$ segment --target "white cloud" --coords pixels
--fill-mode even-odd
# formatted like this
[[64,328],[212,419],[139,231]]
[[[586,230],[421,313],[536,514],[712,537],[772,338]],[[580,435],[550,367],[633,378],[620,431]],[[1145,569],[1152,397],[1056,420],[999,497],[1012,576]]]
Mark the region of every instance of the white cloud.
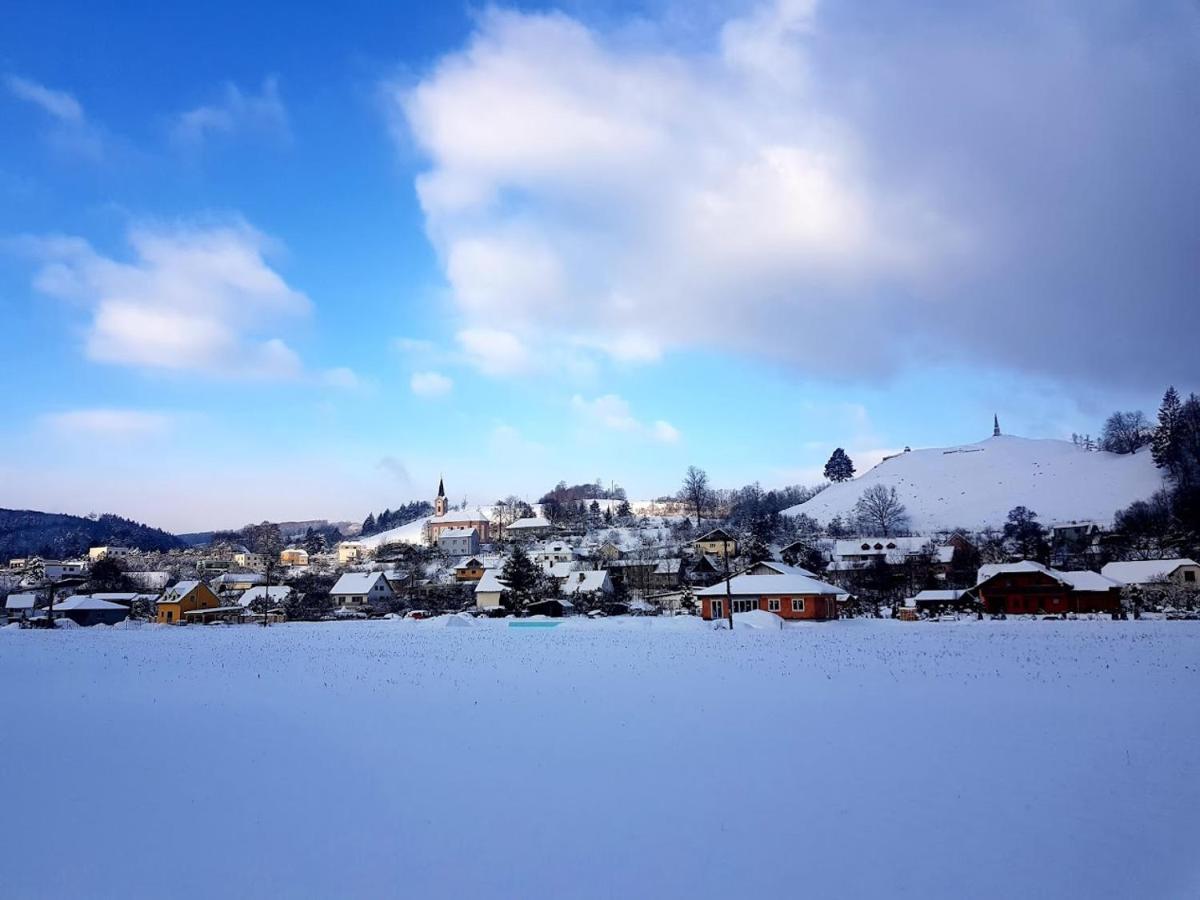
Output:
[[410,386],[413,393],[422,397],[435,397],[447,395],[453,388],[453,380],[437,372],[431,371],[415,372],[410,378]]
[[[813,0],[776,0],[731,17],[700,42],[656,41],[670,25],[596,29],[559,13],[484,12],[464,49],[441,59],[419,82],[387,85],[394,133],[429,159],[415,187],[457,311],[473,332],[505,332],[509,350],[480,367],[495,376],[527,371],[527,356],[516,347],[583,346],[622,362],[649,362],[676,347],[712,347],[774,357],[806,371],[874,376],[928,355],[995,362],[1067,376],[1116,377],[1109,360],[1130,355],[1182,372],[1190,355],[1184,336],[1200,325],[1200,304],[1194,304],[1197,184],[1183,155],[1165,149],[1194,144],[1200,65],[1186,40],[1197,20],[1184,4],[1161,4],[1128,30],[1121,4],[1087,4],[1034,15],[1021,3],[974,15],[947,9],[909,14],[902,5],[869,17]],[[1173,321],[1173,353],[1162,354],[1160,321]],[[1111,180],[1112,171],[1141,171],[1145,178]],[[1130,315],[1144,302],[1154,305],[1154,315]]]
[[351,390],[362,386],[362,381],[354,371],[347,367],[335,367],[324,371],[321,375],[321,382],[327,386]]
[[501,329],[470,328],[458,332],[456,338],[468,361],[482,372],[489,375],[510,375],[527,373],[534,368],[535,362],[533,355],[515,334]]
[[404,337],[399,337],[394,339],[393,344],[394,349],[401,353],[415,355],[427,355],[432,353],[435,349],[435,345],[429,340]]
[[84,438],[122,440],[155,437],[168,433],[174,425],[174,417],[163,413],[137,410],[110,408],[94,408],[73,410],[43,415],[42,421],[57,433],[74,438]]
[[215,104],[200,106],[179,115],[172,126],[172,139],[181,146],[194,148],[202,145],[208,139],[216,135],[228,136],[240,133],[252,133],[289,141],[291,137],[288,115],[279,93],[277,77],[272,76],[265,79],[259,94],[245,92],[232,82],[225,84],[221,101]]
[[667,421],[660,419],[648,425],[634,416],[627,401],[615,394],[607,394],[588,400],[578,394],[571,397],[570,406],[579,419],[585,433],[592,428],[597,427],[663,443],[676,443],[680,437],[680,432]]
[[75,97],[67,92],[50,88],[29,79],[14,75],[10,75],[4,80],[10,93],[19,99],[35,104],[48,114],[64,122],[77,124],[81,124],[84,119],[83,109]]
[[73,157],[80,157],[94,161],[104,156],[104,140],[99,130],[87,121],[82,105],[70,92],[51,88],[30,79],[15,75],[9,75],[3,80],[11,96],[36,106],[53,119],[53,123],[44,136],[53,149]]
[[78,302],[91,318],[85,330],[85,354],[94,361],[139,368],[202,372],[233,377],[293,378],[302,373],[298,355],[273,332],[288,321],[308,315],[312,304],[304,294],[290,287],[264,258],[271,245],[267,238],[243,222],[226,225],[138,226],[127,234],[134,260],[125,262],[102,255],[83,239],[70,237],[26,238],[19,243],[41,261],[33,286],[44,294]]

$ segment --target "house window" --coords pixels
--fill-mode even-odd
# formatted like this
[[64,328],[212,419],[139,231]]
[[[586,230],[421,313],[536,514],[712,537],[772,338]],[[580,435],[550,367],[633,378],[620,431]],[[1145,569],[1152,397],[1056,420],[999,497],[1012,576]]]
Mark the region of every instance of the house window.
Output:
[[732,605],[733,613],[743,613],[752,611],[758,608],[758,604],[756,600],[750,599],[734,599]]
[[715,600],[711,602],[712,618],[723,618],[723,601]]
[[781,600],[776,598],[768,600],[768,611],[773,612],[781,612]]
[[1185,570],[1183,574],[1185,582],[1196,582],[1196,575],[1195,571],[1191,570]]
[[796,598],[791,601],[791,607],[793,612],[804,612],[805,607],[803,598]]

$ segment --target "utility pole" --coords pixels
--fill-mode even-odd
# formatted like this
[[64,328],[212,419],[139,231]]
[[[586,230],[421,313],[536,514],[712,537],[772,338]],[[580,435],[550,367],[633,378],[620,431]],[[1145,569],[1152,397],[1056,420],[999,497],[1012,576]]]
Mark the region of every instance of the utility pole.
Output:
[[734,626],[729,564],[728,557],[728,539],[726,534],[723,538],[723,557],[726,591],[726,609],[729,628],[732,634]]

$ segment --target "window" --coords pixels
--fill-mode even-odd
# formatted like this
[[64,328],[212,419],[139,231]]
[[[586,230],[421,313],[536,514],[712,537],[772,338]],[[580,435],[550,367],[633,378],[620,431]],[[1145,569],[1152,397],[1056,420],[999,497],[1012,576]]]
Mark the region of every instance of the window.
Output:
[[1196,582],[1196,575],[1195,571],[1191,570],[1185,570],[1183,574],[1185,582]]
[[797,613],[804,612],[805,607],[803,598],[797,598],[791,600],[791,607],[792,611]]
[[777,598],[768,599],[768,611],[773,612],[781,612],[781,600]]
[[722,618],[724,614],[723,609],[723,602],[719,600],[711,601],[712,618]]

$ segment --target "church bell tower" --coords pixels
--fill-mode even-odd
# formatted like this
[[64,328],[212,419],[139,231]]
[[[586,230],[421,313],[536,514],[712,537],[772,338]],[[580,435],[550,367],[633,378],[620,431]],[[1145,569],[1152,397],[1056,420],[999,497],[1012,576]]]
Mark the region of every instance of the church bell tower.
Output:
[[447,502],[443,480],[440,476],[437,495],[434,502],[434,510],[436,516],[440,516],[445,515],[447,508]]

